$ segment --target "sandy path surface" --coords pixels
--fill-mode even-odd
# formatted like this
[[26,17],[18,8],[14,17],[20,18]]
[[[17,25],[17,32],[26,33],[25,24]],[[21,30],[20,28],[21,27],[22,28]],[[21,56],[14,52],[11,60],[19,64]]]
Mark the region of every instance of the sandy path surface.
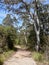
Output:
[[36,63],[31,57],[31,52],[24,50],[20,49],[22,50],[19,49],[15,54],[6,61],[5,60],[4,65],[36,65]]

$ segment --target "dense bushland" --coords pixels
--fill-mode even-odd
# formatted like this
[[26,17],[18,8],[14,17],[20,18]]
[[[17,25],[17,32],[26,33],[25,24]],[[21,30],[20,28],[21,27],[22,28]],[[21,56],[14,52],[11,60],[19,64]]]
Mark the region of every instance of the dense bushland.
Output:
[[[13,0],[15,1],[11,0],[12,1],[8,0],[4,0],[2,1],[3,0],[0,1],[1,5],[0,3],[1,7],[2,5],[1,10],[3,6],[3,9],[5,5],[6,7],[4,8],[9,10],[8,11],[12,13],[12,16],[9,12],[9,15],[8,13],[5,19],[3,20],[3,24],[6,26],[2,26],[1,24],[0,29],[0,52],[2,53],[4,50],[13,49],[16,37],[16,33],[16,31],[14,27],[13,29],[14,24],[13,26],[14,22],[17,28],[18,27],[17,29],[19,32],[18,34],[17,32],[18,36],[18,39],[16,40],[17,44],[28,46],[27,48],[31,49],[32,50],[33,48],[34,52],[36,49],[37,52],[41,52],[45,53],[46,56],[45,56],[48,60],[49,58],[49,4],[43,4],[45,3],[41,0],[30,0],[29,4],[28,1],[28,0],[27,1],[21,0],[15,0],[17,1]],[[36,55],[35,56],[36,60],[39,59],[40,61],[41,57],[41,54],[36,53],[38,54]],[[19,27],[19,23],[17,26],[17,20],[18,21],[19,21],[21,26],[21,22],[22,20],[23,22],[21,27],[20,25]],[[20,7],[17,8],[16,6],[16,8],[14,7],[15,4]]]
[[0,52],[4,50],[4,51],[8,49],[13,49],[17,35],[16,34],[16,29],[14,27],[8,26],[5,27],[5,26],[0,25]]

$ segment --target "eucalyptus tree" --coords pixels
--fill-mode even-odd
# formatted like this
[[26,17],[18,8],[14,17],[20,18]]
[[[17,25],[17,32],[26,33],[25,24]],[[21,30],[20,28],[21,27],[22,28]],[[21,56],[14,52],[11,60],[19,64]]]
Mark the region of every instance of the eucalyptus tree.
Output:
[[[1,3],[1,7],[4,8],[3,5],[4,4],[5,5],[5,9],[8,9],[8,11],[12,11],[12,13],[19,15],[19,17],[23,20],[25,18],[27,20],[29,20],[27,21],[34,25],[34,28],[36,33],[37,43],[37,47],[36,45],[37,49],[37,52],[39,50],[40,42],[40,34],[41,30],[39,29],[42,29],[44,33],[49,34],[48,30],[49,28],[49,23],[46,22],[49,18],[48,14],[49,16],[49,5],[47,5],[43,4],[42,0],[2,0],[4,1],[1,0],[0,3]],[[45,12],[46,13],[47,12],[48,13],[46,18]],[[24,17],[25,15],[29,16],[28,17]],[[48,28],[47,26],[48,24]],[[45,0],[43,0],[43,1],[44,1]]]
[[11,14],[6,14],[8,15],[4,18],[3,23],[4,25],[8,26],[12,26],[13,25],[13,21],[10,15]]

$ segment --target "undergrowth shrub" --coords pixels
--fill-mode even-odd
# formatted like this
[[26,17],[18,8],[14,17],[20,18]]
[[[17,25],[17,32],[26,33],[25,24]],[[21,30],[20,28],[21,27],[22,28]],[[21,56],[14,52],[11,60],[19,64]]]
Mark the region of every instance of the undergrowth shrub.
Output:
[[0,57],[0,65],[3,65],[4,60],[2,59],[4,58]]
[[42,61],[43,59],[43,57],[41,53],[35,52],[32,54],[33,59],[36,61]]

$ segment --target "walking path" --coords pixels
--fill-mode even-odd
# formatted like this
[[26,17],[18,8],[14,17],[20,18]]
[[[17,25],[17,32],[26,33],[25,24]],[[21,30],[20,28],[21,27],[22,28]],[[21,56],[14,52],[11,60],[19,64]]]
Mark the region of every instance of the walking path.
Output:
[[31,57],[31,52],[21,49],[19,49],[13,56],[6,61],[5,60],[4,65],[36,65],[36,63]]

